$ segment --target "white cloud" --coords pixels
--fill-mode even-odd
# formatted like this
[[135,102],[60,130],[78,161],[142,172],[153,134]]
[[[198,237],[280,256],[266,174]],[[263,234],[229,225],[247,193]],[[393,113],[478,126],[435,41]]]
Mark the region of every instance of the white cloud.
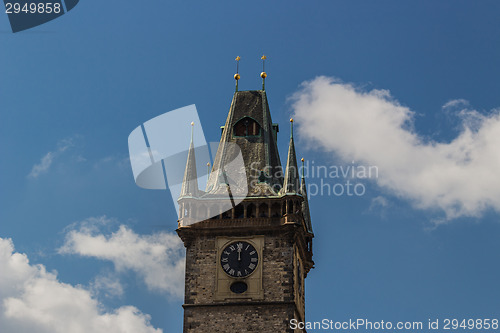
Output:
[[385,208],[389,206],[389,202],[385,197],[381,196],[377,196],[371,200],[370,210],[373,210],[377,208]]
[[53,152],[49,152],[44,156],[43,156],[39,163],[34,165],[31,171],[27,177],[36,178],[40,175],[47,172],[50,167],[51,166],[54,159],[55,153]]
[[150,317],[132,306],[124,306],[110,312],[101,311],[103,306],[91,296],[90,292],[79,286],[74,286],[58,281],[56,273],[47,272],[43,265],[31,265],[26,255],[14,251],[14,246],[11,240],[0,238],[0,266],[2,270],[0,276],[0,325],[2,333],[85,333],[89,332],[98,333],[161,333],[162,329],[156,329],[149,324]]
[[118,277],[110,275],[99,275],[94,278],[90,285],[93,292],[97,295],[102,295],[109,298],[112,297],[119,297],[123,295],[124,291],[123,287],[118,278]]
[[31,171],[28,175],[29,178],[37,178],[41,175],[48,172],[54,161],[57,157],[63,153],[69,148],[73,146],[73,139],[64,139],[60,141],[59,140],[56,150],[48,152],[41,158],[40,162],[34,165],[33,166]]
[[462,216],[476,217],[480,216],[490,207],[500,213],[500,178],[498,174],[500,167],[500,110],[493,110],[490,115],[486,116],[468,108],[467,102],[463,100],[450,101],[443,107],[447,109],[460,107],[461,131],[451,142],[427,142],[413,130],[413,111],[397,102],[386,90],[363,91],[350,84],[343,83],[333,78],[319,77],[311,81],[304,83],[301,88],[292,98],[295,117],[299,126],[299,133],[310,142],[329,152],[334,153],[345,162],[354,161],[378,166],[380,176],[375,180],[379,186],[398,196],[407,199],[419,209],[441,209],[448,220]]
[[151,235],[138,235],[124,225],[119,226],[118,230],[108,235],[103,235],[99,229],[113,221],[104,216],[96,218],[91,218],[76,225],[67,232],[64,245],[58,250],[62,254],[73,254],[111,261],[118,272],[132,270],[141,277],[149,289],[164,292],[178,298],[182,297],[184,289],[184,268],[185,264],[183,243],[176,234],[163,232]]

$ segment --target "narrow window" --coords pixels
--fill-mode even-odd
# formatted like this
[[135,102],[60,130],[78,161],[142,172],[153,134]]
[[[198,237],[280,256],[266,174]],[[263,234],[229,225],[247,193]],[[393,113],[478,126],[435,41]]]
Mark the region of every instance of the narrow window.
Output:
[[234,136],[246,137],[249,136],[259,136],[260,134],[260,126],[256,121],[251,118],[247,117],[245,117],[241,119],[234,125]]

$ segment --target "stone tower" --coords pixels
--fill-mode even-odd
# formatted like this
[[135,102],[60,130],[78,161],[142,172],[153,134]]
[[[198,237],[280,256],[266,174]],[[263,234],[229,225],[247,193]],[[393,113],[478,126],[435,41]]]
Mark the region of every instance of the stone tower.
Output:
[[[242,332],[261,332],[266,333],[295,332],[290,327],[290,320],[305,321],[304,280],[314,264],[312,257],[312,230],[304,177],[299,177],[293,137],[293,119],[286,168],[283,173],[276,143],[279,126],[272,122],[264,85],[263,90],[235,92],[222,133],[213,166],[204,191],[198,188],[194,147],[190,145],[179,204],[180,212],[177,232],[186,246],[186,261],[183,333]],[[266,75],[262,72],[263,84]]]

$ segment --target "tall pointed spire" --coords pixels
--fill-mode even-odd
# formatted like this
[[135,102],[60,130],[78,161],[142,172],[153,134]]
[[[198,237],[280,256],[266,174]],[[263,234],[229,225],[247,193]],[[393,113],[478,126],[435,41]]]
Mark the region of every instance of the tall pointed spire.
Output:
[[304,158],[301,158],[302,166],[301,174],[300,189],[300,194],[305,195],[306,199],[307,198],[307,194],[305,180],[304,171],[305,173],[304,160],[305,162]]
[[299,179],[297,163],[295,150],[294,146],[293,131],[293,119],[290,119],[291,127],[291,133],[288,154],[287,163],[283,188],[283,193],[299,193]]
[[193,140],[194,122],[191,122],[191,139],[185,171],[181,190],[180,197],[194,197],[198,196],[199,192],[197,177],[196,164],[194,144]]
[[308,199],[306,186],[304,174],[305,167],[304,166],[304,158],[301,159],[302,165],[302,170],[300,186],[300,193],[303,197],[302,207],[302,211],[306,228],[308,232],[312,233],[312,226],[309,207],[308,203]]

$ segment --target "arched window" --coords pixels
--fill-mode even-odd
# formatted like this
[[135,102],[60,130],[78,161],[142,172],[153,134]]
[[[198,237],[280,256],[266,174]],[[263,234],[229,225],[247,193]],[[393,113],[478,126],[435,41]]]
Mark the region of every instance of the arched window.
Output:
[[247,218],[254,218],[255,216],[255,205],[253,204],[249,204],[247,207]]
[[260,134],[260,126],[256,121],[249,117],[245,117],[241,119],[234,125],[234,136],[246,137],[247,136],[259,136]]
[[243,205],[240,204],[235,207],[235,218],[243,218],[244,216],[244,209]]
[[280,204],[276,203],[274,203],[271,208],[272,216],[270,217],[280,217],[281,215],[281,208]]
[[197,218],[200,220],[204,220],[209,218],[207,208],[205,205],[199,205],[197,211],[198,211]]
[[268,217],[268,205],[266,203],[262,203],[259,207],[259,217]]

